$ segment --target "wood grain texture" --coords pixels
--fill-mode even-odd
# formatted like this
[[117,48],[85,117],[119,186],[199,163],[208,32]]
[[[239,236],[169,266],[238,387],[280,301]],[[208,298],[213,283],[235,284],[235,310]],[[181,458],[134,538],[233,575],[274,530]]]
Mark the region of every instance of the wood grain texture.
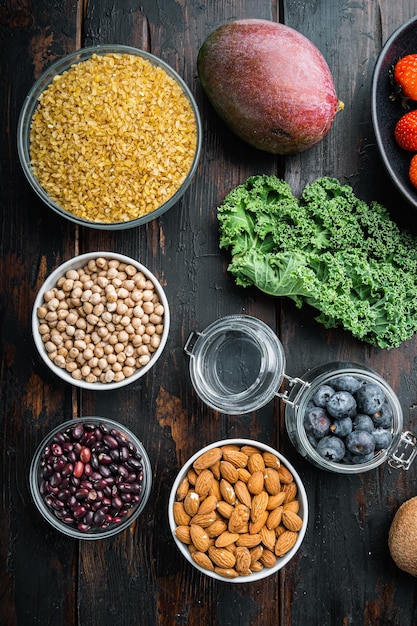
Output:
[[[315,322],[312,309],[297,309],[290,301],[268,297],[255,290],[238,288],[227,271],[228,255],[219,249],[216,209],[230,189],[256,173],[273,173],[286,178],[296,194],[319,175],[330,175],[350,183],[361,198],[383,201],[397,218],[414,229],[413,216],[392,187],[379,160],[370,118],[370,91],[373,68],[382,45],[393,30],[417,12],[417,1],[360,0],[356,2],[308,0],[204,2],[200,0],[92,0],[19,2],[8,0],[0,5],[1,71],[6,97],[0,100],[1,155],[0,202],[1,407],[0,624],[23,626],[32,624],[146,626],[197,625],[224,626],[299,626],[310,623],[325,626],[413,626],[417,621],[416,581],[398,570],[389,557],[386,534],[399,503],[416,494],[417,464],[406,474],[384,467],[355,477],[337,476],[315,469],[298,455],[287,438],[282,403],[274,402],[256,413],[236,417],[219,414],[201,404],[191,386],[184,345],[191,330],[202,330],[216,318],[233,313],[247,313],[266,321],[279,335],[287,356],[287,373],[295,377],[323,362],[349,359],[369,366],[383,375],[401,398],[407,429],[417,429],[417,338],[388,353],[362,344],[340,329],[327,331]],[[178,204],[160,218],[140,228],[113,233],[77,227],[50,213],[30,190],[21,172],[16,149],[16,129],[19,112],[28,90],[49,63],[78,47],[117,42],[149,50],[170,64],[186,80],[200,107],[204,133],[202,157],[194,181]],[[256,439],[278,447],[300,471],[310,500],[310,521],[305,540],[296,557],[277,575],[252,584],[220,583],[198,573],[185,562],[170,537],[166,507],[170,489],[179,467],[201,447],[215,440],[238,436]],[[77,392],[52,376],[41,363],[31,339],[30,319],[33,300],[45,276],[71,255],[93,250],[110,250],[133,256],[150,268],[164,285],[171,308],[171,332],[162,358],[144,379],[117,392]],[[207,35],[224,21],[251,16],[285,22],[309,37],[325,55],[333,74],[339,96],[346,103],[325,140],[306,153],[285,158],[260,153],[235,138],[217,117],[202,90],[196,71],[197,51]],[[133,429],[148,451],[153,469],[153,493],[140,519],[122,534],[106,541],[76,542],[57,535],[40,518],[31,502],[27,478],[31,456],[42,437],[63,420],[82,415],[105,415]]]

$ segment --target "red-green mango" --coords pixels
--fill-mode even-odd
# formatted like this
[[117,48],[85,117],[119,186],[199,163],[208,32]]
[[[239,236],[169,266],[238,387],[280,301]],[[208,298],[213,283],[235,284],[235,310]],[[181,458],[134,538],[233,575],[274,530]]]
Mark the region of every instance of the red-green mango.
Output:
[[237,136],[256,148],[273,154],[289,154],[305,151],[323,139],[330,129],[337,112],[343,108],[343,104],[337,97],[331,72],[323,55],[309,39],[294,29],[280,23],[258,19],[243,19],[225,23],[212,32],[203,43],[198,53],[197,68],[202,86],[215,111]]

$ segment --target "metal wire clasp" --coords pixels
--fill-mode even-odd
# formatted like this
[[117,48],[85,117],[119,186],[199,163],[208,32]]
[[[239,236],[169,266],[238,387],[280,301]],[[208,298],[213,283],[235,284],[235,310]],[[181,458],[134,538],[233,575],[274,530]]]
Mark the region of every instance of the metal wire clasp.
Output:
[[[298,406],[298,402],[305,389],[309,388],[311,385],[310,383],[300,378],[296,377],[293,378],[284,373],[282,378],[289,382],[289,389],[286,389],[282,392],[276,393],[276,396],[283,400],[283,402],[289,405],[294,408]],[[301,385],[296,395],[293,400],[289,400],[289,391],[297,384]]]
[[410,431],[406,431],[401,434],[399,445],[390,458],[388,464],[393,468],[407,470],[409,469],[417,454],[417,447],[416,449],[417,440],[416,436]]

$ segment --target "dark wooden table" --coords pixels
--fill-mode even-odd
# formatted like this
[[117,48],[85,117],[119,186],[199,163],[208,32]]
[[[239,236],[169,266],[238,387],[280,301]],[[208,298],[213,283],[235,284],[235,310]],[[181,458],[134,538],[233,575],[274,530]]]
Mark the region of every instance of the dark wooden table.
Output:
[[[255,626],[411,626],[417,623],[416,580],[395,567],[388,552],[387,533],[395,511],[403,501],[417,494],[417,463],[406,473],[387,467],[351,477],[326,473],[303,461],[290,444],[284,426],[282,405],[276,402],[249,416],[228,417],[203,406],[191,387],[184,344],[191,330],[200,330],[222,315],[244,312],[260,318],[276,330],[286,350],[288,375],[301,375],[306,369],[331,360],[353,360],[371,367],[385,377],[400,397],[408,430],[417,428],[417,336],[389,353],[356,341],[345,331],[327,331],[313,320],[311,310],[298,310],[287,299],[271,299],[254,290],[237,288],[226,270],[228,258],[219,248],[216,208],[229,190],[252,174],[274,173],[286,178],[296,194],[319,175],[331,175],[351,184],[360,198],[384,202],[397,220],[415,230],[415,212],[405,205],[385,174],[375,145],[370,116],[370,90],[373,67],[384,41],[399,25],[417,13],[417,0],[300,1],[233,0],[226,2],[187,0],[64,0],[27,2],[4,0],[0,2],[1,83],[0,115],[1,135],[1,401],[0,624],[5,625],[155,626],[169,624]],[[82,46],[118,42],[151,51],[174,67],[190,86],[200,107],[204,131],[202,158],[195,179],[181,201],[161,218],[139,228],[113,233],[78,227],[51,213],[34,195],[25,180],[17,158],[16,129],[20,107],[31,85],[51,62]],[[215,440],[237,436],[248,437],[276,446],[300,471],[310,502],[310,520],[305,540],[296,557],[278,574],[257,583],[234,585],[201,575],[182,558],[170,535],[166,511],[170,488],[180,466],[201,447]],[[30,318],[34,297],[45,276],[63,261],[83,251],[106,250],[132,255],[150,268],[165,285],[173,316],[169,341],[159,363],[144,379],[115,393],[80,392],[55,378],[40,361],[31,337]],[[326,56],[345,109],[324,141],[306,153],[285,159],[258,152],[234,138],[217,118],[203,94],[196,72],[196,54],[205,37],[222,22],[247,16],[283,21],[309,37]],[[28,490],[28,470],[32,454],[43,436],[62,421],[84,415],[103,415],[123,422],[140,437],[151,458],[154,482],[151,497],[139,522],[115,538],[91,543],[67,539],[51,529],[36,512]]]

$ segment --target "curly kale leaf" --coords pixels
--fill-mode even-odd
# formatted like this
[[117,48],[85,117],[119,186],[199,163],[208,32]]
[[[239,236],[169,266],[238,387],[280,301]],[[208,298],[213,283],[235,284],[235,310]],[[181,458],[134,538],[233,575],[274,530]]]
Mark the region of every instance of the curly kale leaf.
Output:
[[239,286],[254,285],[267,294],[292,298],[299,307],[307,303],[319,312],[316,319],[327,328],[342,326],[359,339],[383,348],[398,346],[417,331],[417,239],[407,232],[401,230],[390,218],[388,211],[378,203],[367,204],[356,197],[351,187],[331,178],[321,178],[305,188],[299,200],[294,197],[288,184],[273,176],[254,176],[230,192],[218,210],[220,229],[220,247],[229,249],[233,255],[229,268]]

